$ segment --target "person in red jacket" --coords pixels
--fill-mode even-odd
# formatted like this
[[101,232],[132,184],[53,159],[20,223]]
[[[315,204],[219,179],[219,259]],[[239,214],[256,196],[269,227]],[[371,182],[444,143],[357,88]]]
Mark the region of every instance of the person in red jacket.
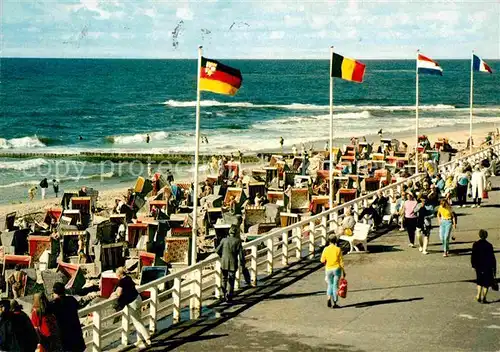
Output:
[[38,333],[40,347],[39,351],[42,352],[63,351],[61,344],[59,331],[55,315],[52,312],[47,298],[44,292],[34,294],[33,308],[31,316],[31,320],[35,329]]

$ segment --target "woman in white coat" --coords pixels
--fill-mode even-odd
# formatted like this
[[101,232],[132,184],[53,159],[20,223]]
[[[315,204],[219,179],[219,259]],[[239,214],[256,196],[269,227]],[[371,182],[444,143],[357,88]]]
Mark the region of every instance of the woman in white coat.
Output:
[[484,172],[481,171],[479,165],[476,165],[472,174],[471,180],[472,198],[474,199],[474,203],[471,207],[480,207],[482,198],[486,185],[486,178]]

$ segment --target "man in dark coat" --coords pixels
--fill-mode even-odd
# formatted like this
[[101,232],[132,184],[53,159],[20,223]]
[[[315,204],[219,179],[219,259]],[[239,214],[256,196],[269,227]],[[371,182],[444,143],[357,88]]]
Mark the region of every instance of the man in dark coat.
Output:
[[0,351],[20,351],[21,349],[19,344],[14,333],[12,322],[12,315],[10,311],[10,301],[6,299],[0,301]]
[[57,323],[60,330],[62,342],[63,350],[69,352],[83,352],[86,348],[80,323],[78,313],[78,303],[74,297],[70,296],[66,296],[64,284],[59,282],[54,284],[53,291],[54,300],[51,303],[51,307],[53,312],[56,317]]
[[482,228],[479,232],[480,240],[474,242],[471,255],[471,265],[476,270],[477,280],[477,293],[476,300],[481,303],[487,303],[486,297],[489,287],[494,287],[498,285],[495,281],[496,271],[496,260],[492,244],[487,241],[488,232]]
[[11,318],[10,316],[12,327],[13,333],[19,345],[19,352],[34,352],[37,348],[38,342],[38,336],[36,331],[30,319],[27,314],[23,312],[22,307],[15,299],[10,302],[11,306]]
[[244,265],[245,261],[241,239],[237,237],[237,231],[236,227],[231,227],[229,237],[224,238],[216,249],[216,253],[221,257],[221,266],[223,278],[222,283],[222,289],[225,301],[231,301],[233,296],[236,273],[240,265]]

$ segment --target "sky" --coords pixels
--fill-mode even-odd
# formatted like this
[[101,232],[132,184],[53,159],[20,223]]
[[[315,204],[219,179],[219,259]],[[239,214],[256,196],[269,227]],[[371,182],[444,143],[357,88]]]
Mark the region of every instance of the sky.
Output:
[[116,58],[197,58],[197,46],[202,44],[205,56],[214,58],[257,59],[328,59],[330,45],[338,52],[358,59],[413,59],[417,49],[431,58],[468,58],[473,49],[483,58],[500,59],[500,1],[406,0],[377,1],[347,0],[340,1],[304,0],[239,0],[227,1],[219,0],[185,1],[159,0],[153,1],[123,0],[1,0],[1,56],[6,57],[59,57],[66,58],[85,57]]

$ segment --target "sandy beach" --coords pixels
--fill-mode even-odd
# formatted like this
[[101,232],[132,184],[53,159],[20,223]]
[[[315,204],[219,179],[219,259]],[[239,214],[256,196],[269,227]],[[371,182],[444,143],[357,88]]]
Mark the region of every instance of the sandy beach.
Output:
[[[43,217],[46,208],[60,205],[60,198],[50,198],[45,200],[38,200],[30,202],[25,199],[19,199],[17,203],[0,205],[0,216],[16,211],[18,216],[30,214],[38,214]],[[458,126],[453,128],[447,127],[438,127],[430,129],[421,129],[419,134],[424,134],[428,136],[429,140],[433,143],[439,138],[445,137],[449,139],[451,145],[460,150],[465,148],[469,132],[468,126]],[[118,187],[100,191],[98,202],[98,208],[109,209],[113,207],[116,198],[121,198],[127,194],[128,187],[133,187],[133,182],[125,187],[122,184]],[[474,126],[473,135],[473,139],[476,145],[484,140],[485,136],[496,129],[496,124],[478,124]],[[414,145],[415,135],[406,133],[385,134],[384,137],[389,138],[394,138],[407,143],[410,147]],[[371,135],[366,137],[369,142],[375,142],[375,146],[379,141],[378,135]],[[326,141],[319,141],[314,144],[315,150],[322,150]],[[255,164],[243,165],[243,170],[250,170],[259,165]],[[336,146],[348,142],[349,138],[337,140]],[[175,180],[189,182],[192,180],[186,179],[177,179]],[[200,180],[204,179],[202,173]],[[82,186],[86,184],[82,181]]]

